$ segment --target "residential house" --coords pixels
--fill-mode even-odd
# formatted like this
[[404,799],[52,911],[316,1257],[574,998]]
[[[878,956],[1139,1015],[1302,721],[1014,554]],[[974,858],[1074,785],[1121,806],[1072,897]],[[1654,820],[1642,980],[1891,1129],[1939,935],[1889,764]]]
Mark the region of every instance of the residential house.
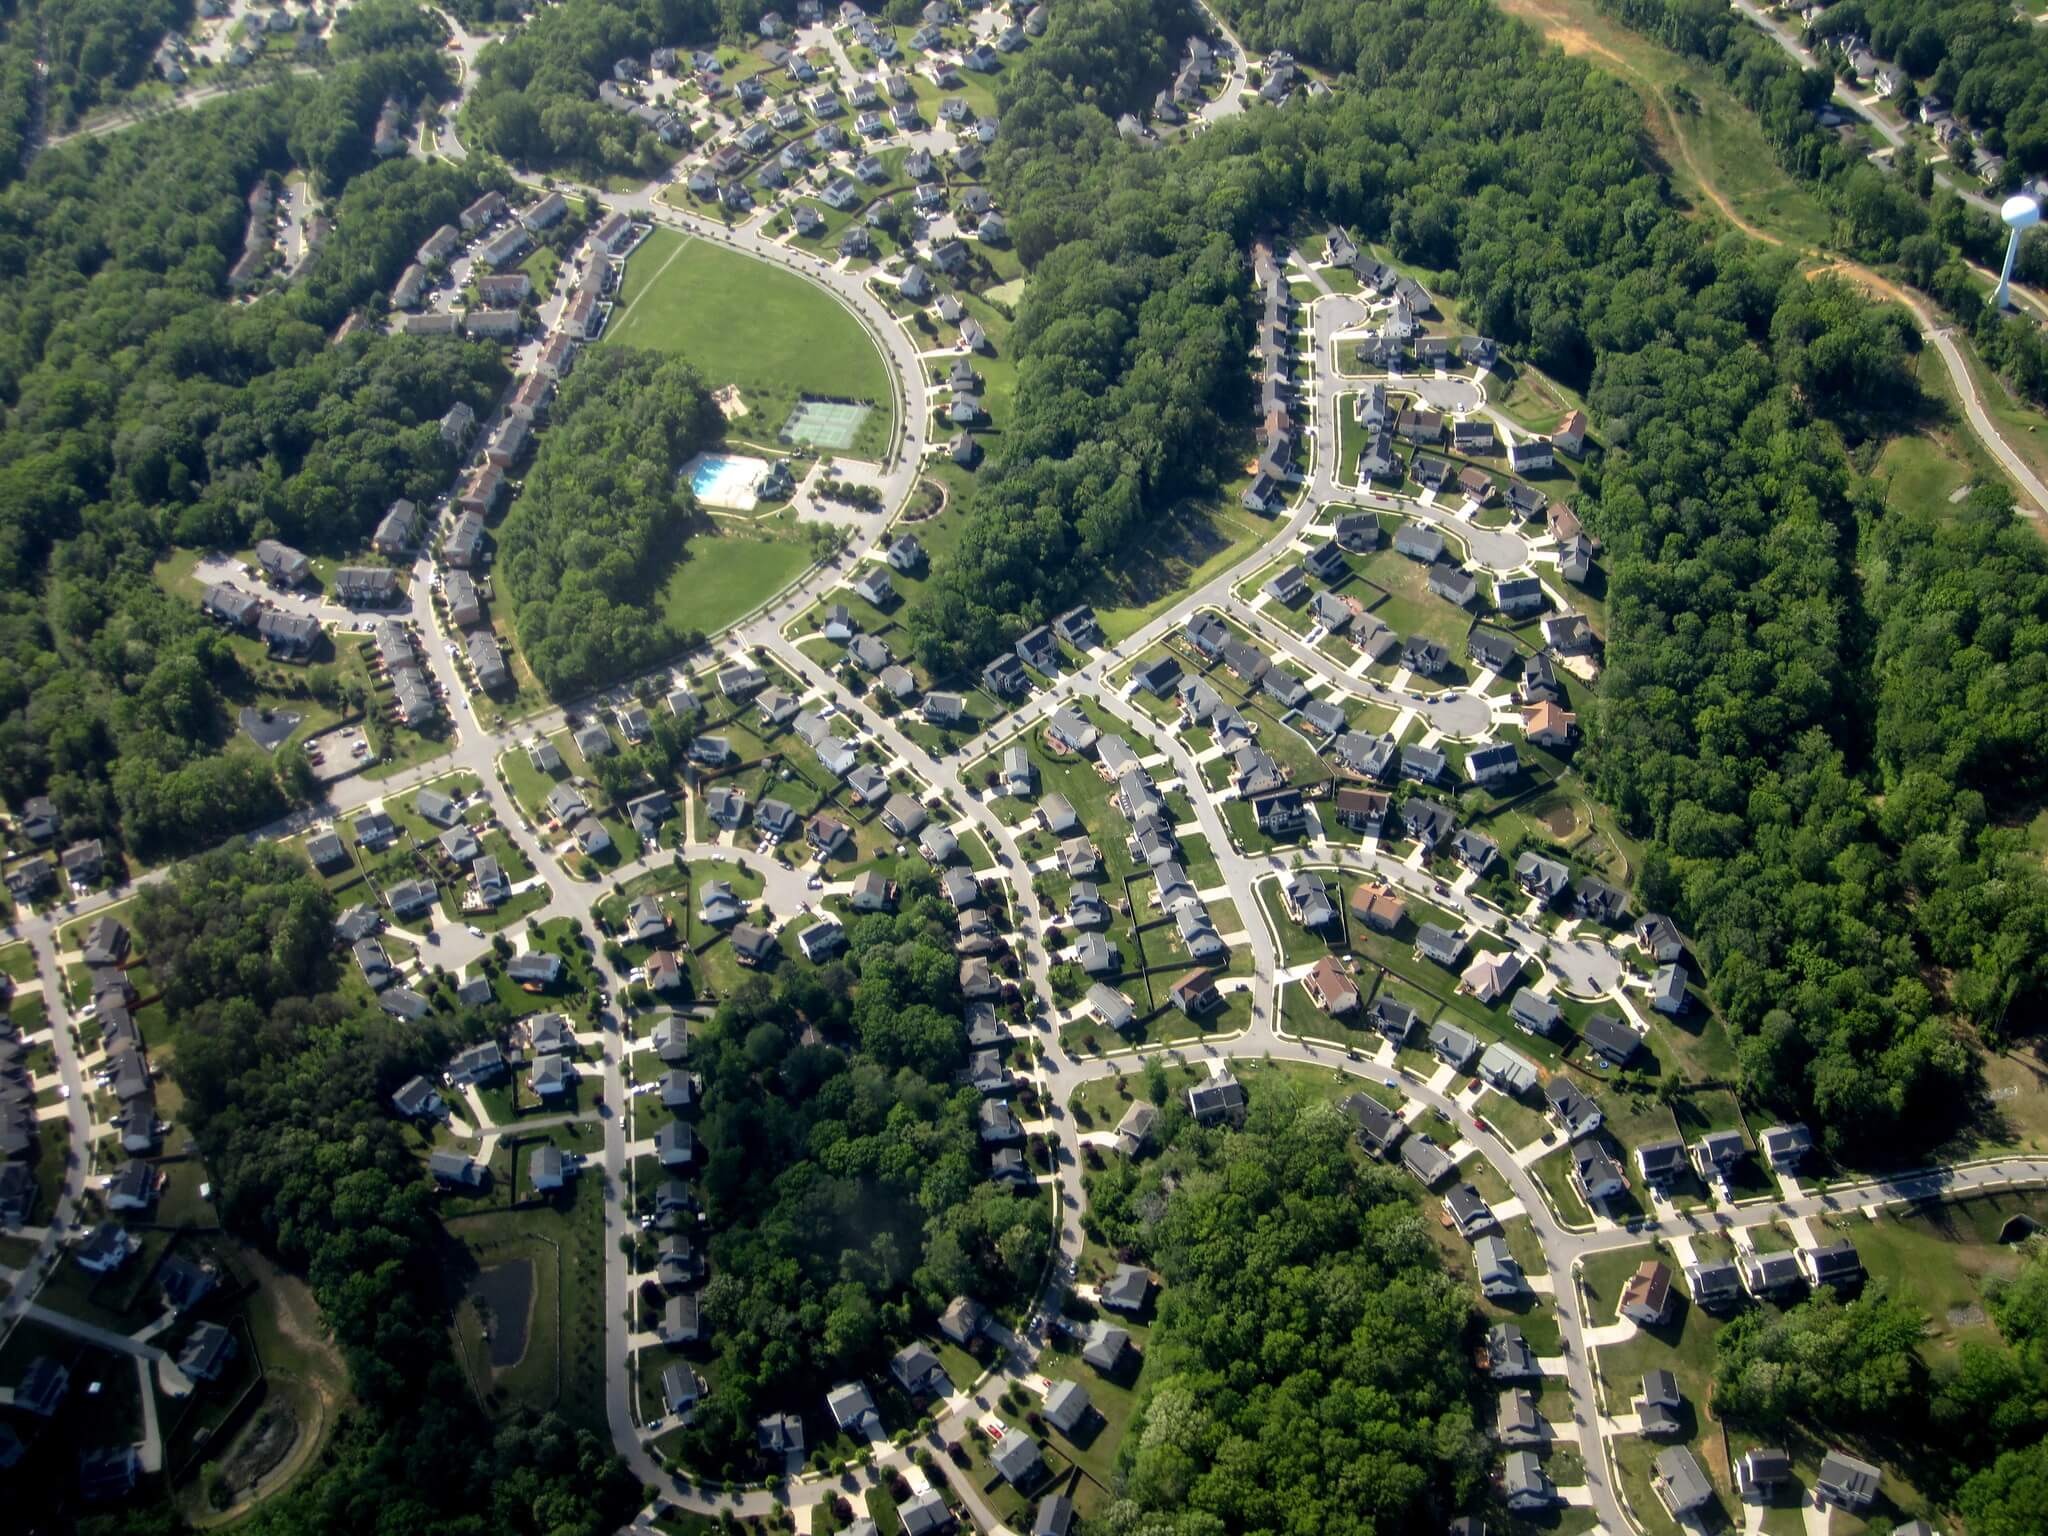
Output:
[[1415,947],[1418,956],[1432,961],[1447,968],[1455,967],[1463,956],[1466,947],[1463,935],[1448,931],[1432,923],[1424,923],[1418,928]]
[[1778,1125],[1767,1128],[1758,1135],[1759,1150],[1765,1161],[1775,1172],[1786,1173],[1795,1171],[1811,1151],[1813,1144],[1811,1133],[1804,1124],[1795,1123],[1791,1125]]
[[1667,1321],[1670,1309],[1672,1271],[1660,1261],[1645,1260],[1624,1286],[1618,1308],[1618,1315],[1645,1327],[1660,1327]]
[[1529,988],[1525,988],[1515,994],[1510,1003],[1509,1013],[1511,1021],[1526,1032],[1544,1038],[1554,1037],[1562,1025],[1562,1013],[1551,999]]
[[1576,1140],[1594,1133],[1601,1127],[1604,1117],[1596,1102],[1561,1073],[1548,1078],[1542,1088],[1547,1112],[1570,1139]]
[[1602,1013],[1590,1016],[1580,1028],[1582,1041],[1611,1065],[1618,1067],[1627,1065],[1641,1049],[1641,1040],[1632,1027],[1615,1015]]
[[1652,1485],[1659,1499],[1674,1520],[1689,1523],[1684,1519],[1713,1501],[1714,1489],[1690,1449],[1682,1446],[1674,1446],[1661,1451],[1655,1459]]
[[1212,1124],[1227,1120],[1235,1121],[1242,1113],[1247,1103],[1243,1088],[1229,1072],[1225,1071],[1191,1087],[1188,1092],[1189,1111],[1200,1124]]
[[1598,1142],[1582,1141],[1571,1147],[1569,1177],[1574,1188],[1590,1208],[1605,1200],[1617,1198],[1627,1190],[1626,1180],[1620,1167]]
[[1664,965],[1653,974],[1650,985],[1650,1000],[1653,1008],[1668,1016],[1675,1016],[1684,1012],[1688,1002],[1685,973],[1678,965]]
[[1459,1183],[1448,1190],[1441,1202],[1442,1208],[1460,1234],[1470,1241],[1486,1233],[1498,1231],[1498,1222],[1490,1206],[1471,1183]]
[[1355,1011],[1360,1005],[1360,994],[1356,983],[1335,958],[1325,955],[1317,961],[1303,980],[1303,985],[1310,998],[1327,1014],[1339,1016]]
[[1854,1242],[1841,1240],[1824,1246],[1800,1248],[1796,1255],[1800,1270],[1810,1285],[1816,1287],[1827,1285],[1846,1288],[1859,1284],[1865,1274]]
[[1365,1093],[1356,1093],[1345,1099],[1342,1106],[1353,1119],[1358,1140],[1366,1150],[1379,1157],[1390,1157],[1406,1132],[1406,1125],[1399,1114]]
[[1685,1175],[1689,1166],[1684,1143],[1676,1139],[1662,1139],[1637,1145],[1634,1155],[1638,1171],[1646,1183],[1656,1188],[1664,1188]]
[[1512,1097],[1523,1097],[1534,1091],[1540,1080],[1540,1070],[1533,1060],[1503,1043],[1494,1041],[1482,1051],[1476,1069],[1479,1076],[1497,1090]]

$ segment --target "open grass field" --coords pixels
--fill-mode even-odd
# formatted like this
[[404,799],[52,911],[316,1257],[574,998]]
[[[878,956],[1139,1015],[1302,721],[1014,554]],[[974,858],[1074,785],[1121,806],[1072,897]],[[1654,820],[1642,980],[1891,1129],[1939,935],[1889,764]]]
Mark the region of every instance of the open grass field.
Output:
[[1924,1312],[1928,1322],[1919,1350],[1931,1365],[1954,1354],[1965,1341],[1998,1347],[1998,1335],[1982,1305],[1987,1282],[2015,1276],[2022,1260],[2018,1243],[2000,1243],[2000,1231],[2014,1215],[2048,1223],[2048,1195],[2037,1189],[1994,1192],[1971,1199],[1904,1208],[1873,1220],[1832,1216],[1815,1222],[1816,1236],[1825,1243],[1844,1236],[1854,1242],[1869,1274]]
[[1942,418],[1886,443],[1872,466],[1872,476],[1885,484],[1888,503],[1898,507],[1940,513],[1953,504],[1951,498],[1979,479],[1998,478],[2002,473],[1977,438],[1964,427],[1952,381],[1937,352],[1927,347],[1913,361],[1913,370],[1924,391],[1942,407]]
[[868,402],[875,406],[849,456],[878,456],[893,434],[897,409],[885,359],[851,312],[824,290],[774,266],[701,239],[657,227],[631,256],[622,285],[622,303],[607,332],[608,339],[689,357],[712,387],[737,385],[750,413],[732,423],[732,435],[774,446],[778,430],[802,394]]
[[661,595],[662,612],[677,627],[714,636],[794,580],[813,563],[813,553],[807,541],[777,533],[728,531],[722,528],[715,533],[702,533],[690,539],[685,556],[671,573]]
[[2048,1147],[2048,1061],[2038,1049],[2015,1048],[1982,1057],[1985,1095],[1955,1147],[1944,1150],[1944,1156],[1981,1156],[2003,1151],[2038,1152]]
[[1119,556],[1114,573],[1106,573],[1089,594],[1105,636],[1112,643],[1121,642],[1184,594],[1205,584],[1244,556],[1274,530],[1260,519],[1237,509],[1233,499],[1220,498],[1214,503],[1187,506]]

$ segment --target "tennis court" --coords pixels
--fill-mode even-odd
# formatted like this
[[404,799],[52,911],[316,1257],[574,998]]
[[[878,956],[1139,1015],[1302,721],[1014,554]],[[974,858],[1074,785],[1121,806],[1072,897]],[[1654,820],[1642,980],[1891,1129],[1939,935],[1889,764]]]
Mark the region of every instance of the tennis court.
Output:
[[862,424],[873,408],[867,404],[806,399],[799,400],[779,435],[784,443],[809,445],[829,450],[846,450],[852,446]]

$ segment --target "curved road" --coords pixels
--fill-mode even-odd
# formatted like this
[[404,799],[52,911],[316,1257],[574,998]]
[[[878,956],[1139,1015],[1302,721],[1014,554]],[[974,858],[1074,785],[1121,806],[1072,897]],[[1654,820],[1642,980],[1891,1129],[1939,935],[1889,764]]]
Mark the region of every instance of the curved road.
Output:
[[[1106,683],[1121,661],[1164,639],[1199,607],[1218,608],[1349,695],[1419,710],[1445,735],[1476,740],[1491,726],[1488,703],[1466,692],[1404,700],[1351,675],[1235,599],[1233,590],[1291,545],[1329,503],[1373,506],[1451,527],[1477,563],[1498,572],[1530,569],[1530,541],[1508,530],[1485,530],[1404,498],[1354,491],[1336,481],[1336,336],[1365,317],[1357,301],[1328,296],[1311,307],[1315,465],[1299,499],[1260,547],[1040,694],[961,753],[938,761],[861,701],[846,710],[867,737],[947,800],[998,855],[996,878],[1012,884],[1025,977],[1042,1001],[1053,997],[1040,913],[1017,838],[962,778],[959,767],[1017,731],[1034,728],[1060,701],[1085,696],[1120,720],[1159,757],[1155,778],[1182,780],[1244,922],[1254,970],[1251,1026],[1235,1037],[1078,1060],[1058,1049],[1051,1019],[1041,1013],[1031,1025],[1043,1051],[1035,1070],[1053,1117],[1058,1166],[1051,1180],[1063,1254],[1079,1252],[1081,1140],[1066,1106],[1077,1089],[1170,1048],[1194,1059],[1269,1058],[1315,1064],[1362,1077],[1386,1075],[1387,1067],[1357,1063],[1340,1049],[1283,1035],[1276,1029],[1281,954],[1254,887],[1278,873],[1276,861],[1237,851],[1186,747]],[[605,1127],[608,1414],[616,1446],[643,1481],[671,1489],[667,1501],[708,1513],[758,1514],[842,1492],[845,1481],[805,1476],[778,1490],[679,1488],[646,1448],[637,1420],[631,1344],[619,1307],[635,1280],[615,1239],[632,1230],[625,1116],[608,1112]],[[605,201],[779,265],[835,294],[877,338],[902,391],[903,427],[882,477],[887,504],[900,511],[914,487],[927,424],[924,363],[915,340],[857,276],[784,248],[747,225],[732,231],[668,207],[653,187]],[[1648,1242],[1658,1225],[1588,1232],[1567,1229],[1553,1214],[1536,1179],[1452,1096],[1404,1075],[1401,1089],[1425,1109],[1445,1114],[1523,1202],[1554,1281],[1574,1418],[1596,1442],[1601,1421],[1571,1268],[1587,1254]],[[477,726],[428,595],[429,561],[416,570],[413,616],[458,728],[449,754],[384,781],[349,779],[331,785],[324,803],[258,835],[279,836],[462,769],[476,774],[495,798],[497,757],[563,719],[558,707],[494,733]],[[782,626],[843,581],[889,520],[862,522],[852,548],[823,562],[728,634],[730,643],[767,649],[810,690],[833,686],[825,669],[797,649]],[[1781,1207],[1767,1203],[1706,1221],[1740,1225],[2048,1174],[2043,1159],[2013,1159],[1832,1191]],[[56,926],[127,896],[122,890],[22,921],[50,1000],[60,1079],[69,1086],[74,1148],[89,1146],[89,1111],[52,944]],[[542,917],[591,919],[596,902],[647,859],[600,883],[574,882],[516,811],[498,821],[550,887]],[[686,841],[684,857],[736,859],[761,872],[777,919],[792,918],[810,897],[802,875],[742,850]],[[1573,989],[1592,996],[1620,985],[1621,969],[1610,950],[1587,945],[1581,958],[1554,961]],[[601,1042],[606,1106],[624,1108],[629,1048],[607,1015]],[[1596,1445],[1587,1445],[1588,1494],[1605,1527],[1631,1530]],[[86,1172],[82,1161],[67,1169],[63,1196],[31,1269],[45,1267],[68,1230]],[[1353,848],[1332,848],[1317,864],[1383,873],[1420,892],[1419,873]],[[434,934],[433,962],[459,968],[484,946],[452,926]],[[982,1409],[962,1393],[939,1416],[940,1433],[955,1438]],[[1461,891],[1446,899],[1472,920],[1493,925],[1501,915]],[[36,1285],[23,1285],[0,1310],[0,1328],[32,1303]],[[1968,403],[1975,400],[1952,344],[1935,334]],[[997,1523],[971,1486],[954,1490],[991,1530]],[[1442,402],[1454,409],[1486,409],[1482,390]],[[2004,446],[1976,410],[1971,421],[1995,452]],[[1007,1378],[1029,1370],[1029,1358],[1015,1355],[1001,1370]],[[624,983],[598,952],[595,963],[620,993]],[[906,1465],[901,1448],[879,1453],[880,1466]]]

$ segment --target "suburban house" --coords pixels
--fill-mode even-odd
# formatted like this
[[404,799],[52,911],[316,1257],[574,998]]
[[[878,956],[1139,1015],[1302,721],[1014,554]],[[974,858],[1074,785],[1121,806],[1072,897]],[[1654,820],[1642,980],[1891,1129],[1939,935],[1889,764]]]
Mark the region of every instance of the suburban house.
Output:
[[1462,1183],[1452,1187],[1441,1200],[1442,1208],[1460,1234],[1470,1241],[1488,1232],[1498,1231],[1498,1222],[1490,1206],[1471,1183]]
[[1823,1456],[1813,1489],[1816,1504],[1837,1506],[1853,1514],[1868,1509],[1878,1495],[1882,1474],[1877,1467],[1832,1448]]
[[1655,1188],[1665,1188],[1688,1172],[1688,1163],[1684,1143],[1673,1138],[1638,1144],[1634,1153],[1637,1170],[1646,1183]]
[[1813,1148],[1813,1140],[1810,1132],[1804,1124],[1771,1126],[1758,1135],[1758,1149],[1766,1163],[1774,1170],[1782,1173],[1796,1170]]
[[1798,1249],[1796,1257],[1801,1272],[1811,1286],[1833,1285],[1839,1287],[1850,1287],[1861,1281],[1864,1273],[1857,1250],[1852,1241],[1843,1240],[1823,1246]]
[[1417,955],[1448,968],[1456,966],[1466,950],[1465,941],[1461,934],[1450,932],[1435,925],[1425,923],[1418,928],[1415,946]]
[[1674,1521],[1680,1521],[1710,1503],[1714,1497],[1713,1487],[1689,1448],[1674,1446],[1661,1451],[1655,1459],[1652,1486]]
[[1569,1177],[1573,1187],[1590,1208],[1602,1201],[1617,1198],[1627,1190],[1626,1180],[1619,1166],[1598,1142],[1587,1141],[1576,1144],[1571,1148]]
[[1546,1081],[1543,1088],[1546,1111],[1570,1139],[1576,1140],[1596,1132],[1603,1123],[1603,1115],[1596,1102],[1562,1074],[1556,1074]]
[[1661,1262],[1651,1260],[1643,1263],[1624,1286],[1618,1308],[1619,1316],[1645,1327],[1659,1327],[1667,1320],[1670,1311],[1671,1271]]

